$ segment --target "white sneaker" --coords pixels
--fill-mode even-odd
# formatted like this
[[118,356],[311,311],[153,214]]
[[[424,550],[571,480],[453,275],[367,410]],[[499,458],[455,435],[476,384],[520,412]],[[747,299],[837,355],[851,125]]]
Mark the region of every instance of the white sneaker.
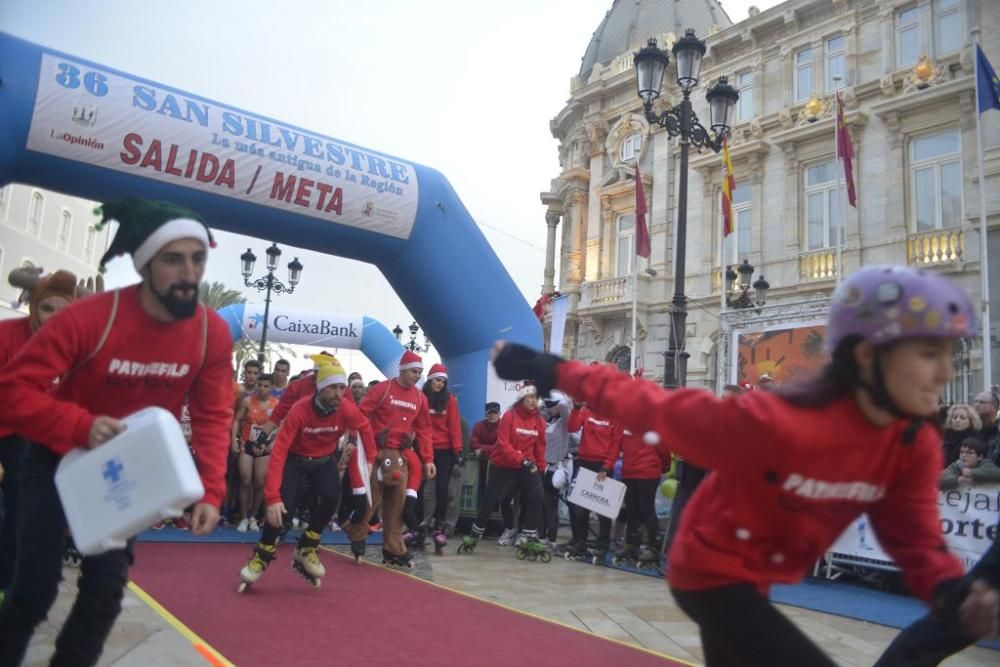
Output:
[[248,530],[251,532],[257,532],[260,528],[256,518],[251,518],[248,525]]
[[249,526],[249,519],[245,518],[241,520],[236,529],[240,533],[247,533]]
[[498,540],[498,545],[503,546],[508,546],[513,545],[517,536],[517,532],[512,529],[505,529],[501,535]]

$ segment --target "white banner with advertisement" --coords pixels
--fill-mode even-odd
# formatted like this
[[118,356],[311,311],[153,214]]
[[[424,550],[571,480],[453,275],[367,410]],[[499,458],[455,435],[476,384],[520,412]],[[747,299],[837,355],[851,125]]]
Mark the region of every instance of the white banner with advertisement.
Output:
[[[269,314],[268,330],[269,338],[280,331],[280,340],[285,343],[318,346],[340,349],[360,349],[362,340],[363,316],[358,315],[331,314],[315,311],[303,311],[277,310],[272,308]],[[248,304],[244,307],[242,325],[244,336],[252,340],[260,341],[263,329],[265,306],[257,304]]]
[[563,348],[565,329],[569,306],[569,295],[564,295],[551,300],[551,324],[550,333],[549,350],[552,354],[563,355]]
[[608,476],[602,481],[597,481],[597,472],[581,467],[573,483],[567,501],[611,519],[617,519],[624,497],[626,489],[624,484]]
[[366,149],[251,114],[145,80],[130,77],[61,56],[44,53],[27,149],[119,171],[399,238],[408,238],[413,228],[418,200],[418,184],[413,165]]
[[[1000,530],[1000,484],[937,492],[941,530],[950,549],[965,565],[966,570],[976,563],[995,541]],[[872,560],[891,564],[892,560],[879,544],[872,529],[867,515],[863,515],[850,524],[828,551],[835,557],[839,555]]]

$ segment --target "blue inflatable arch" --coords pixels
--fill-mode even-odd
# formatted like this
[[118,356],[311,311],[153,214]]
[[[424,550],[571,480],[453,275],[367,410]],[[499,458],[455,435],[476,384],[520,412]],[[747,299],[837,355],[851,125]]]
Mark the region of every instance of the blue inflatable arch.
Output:
[[[498,337],[541,347],[541,328],[533,313],[445,177],[433,169],[268,118],[0,33],[0,184],[20,182],[100,201],[127,195],[174,201],[198,211],[216,228],[375,264],[439,350],[467,421],[478,419],[487,393],[489,349]],[[428,256],[442,258],[439,271],[426,271]]]

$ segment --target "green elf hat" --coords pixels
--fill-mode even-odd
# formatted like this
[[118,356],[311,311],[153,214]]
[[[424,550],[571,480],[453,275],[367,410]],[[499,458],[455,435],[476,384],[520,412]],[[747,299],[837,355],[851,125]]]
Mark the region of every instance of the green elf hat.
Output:
[[166,245],[178,239],[193,238],[203,243],[206,248],[215,248],[216,244],[204,219],[194,211],[166,201],[153,201],[129,197],[105,203],[94,210],[102,219],[94,226],[99,230],[112,220],[119,224],[118,230],[107,251],[101,259],[100,270],[104,271],[107,262],[119,255],[132,254],[134,268],[139,271]]

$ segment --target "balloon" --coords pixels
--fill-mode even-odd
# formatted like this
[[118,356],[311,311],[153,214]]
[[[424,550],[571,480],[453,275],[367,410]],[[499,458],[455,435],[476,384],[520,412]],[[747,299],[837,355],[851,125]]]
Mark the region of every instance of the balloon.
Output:
[[660,486],[660,494],[669,499],[673,499],[675,495],[678,484],[678,480],[670,478],[664,481]]
[[672,479],[677,480],[676,470],[677,462],[677,457],[672,457],[670,466],[666,474],[668,479]]

